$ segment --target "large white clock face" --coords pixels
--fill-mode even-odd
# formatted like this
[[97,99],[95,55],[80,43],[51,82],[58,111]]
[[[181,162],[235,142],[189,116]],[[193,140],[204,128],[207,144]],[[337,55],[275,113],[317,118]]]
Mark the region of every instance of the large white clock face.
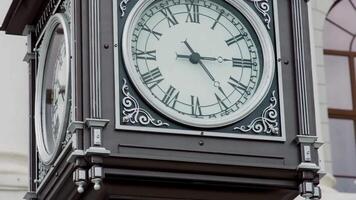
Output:
[[69,40],[69,31],[68,24],[65,17],[60,14],[56,14],[49,21],[39,49],[38,55],[39,59],[38,66],[38,70],[36,86],[35,118],[37,142],[40,158],[44,163],[49,164],[54,161],[55,156],[59,153],[60,146],[64,138],[68,122],[69,116],[70,80],[70,63]]
[[273,74],[273,48],[267,32],[263,29],[263,24],[244,2],[203,0],[150,0],[152,1],[139,1],[130,16],[124,30],[123,45],[124,56],[127,72],[137,88],[147,101],[164,114],[173,119],[185,124],[198,127],[220,127],[238,121],[251,112],[261,101],[270,87]]

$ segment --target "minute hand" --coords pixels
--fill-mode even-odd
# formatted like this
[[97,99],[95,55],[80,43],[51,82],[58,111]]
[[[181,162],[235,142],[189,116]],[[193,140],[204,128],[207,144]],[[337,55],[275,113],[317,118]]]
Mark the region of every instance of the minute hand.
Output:
[[[202,62],[200,58],[198,62],[200,64],[204,70],[208,75],[213,82],[215,83],[215,79],[206,67]],[[198,52],[195,52],[189,44],[187,40],[186,40],[182,43],[184,43],[192,54],[196,53]]]
[[200,59],[198,63],[202,66],[202,67],[204,70],[208,75],[213,82],[216,82],[215,78],[214,78],[207,68],[202,62]]

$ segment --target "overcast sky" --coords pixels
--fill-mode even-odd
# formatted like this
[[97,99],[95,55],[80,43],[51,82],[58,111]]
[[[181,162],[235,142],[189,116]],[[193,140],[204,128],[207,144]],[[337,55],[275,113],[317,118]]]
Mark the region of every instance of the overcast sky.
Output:
[[12,0],[0,0],[0,24],[2,24],[8,9],[9,9],[9,8],[11,4]]

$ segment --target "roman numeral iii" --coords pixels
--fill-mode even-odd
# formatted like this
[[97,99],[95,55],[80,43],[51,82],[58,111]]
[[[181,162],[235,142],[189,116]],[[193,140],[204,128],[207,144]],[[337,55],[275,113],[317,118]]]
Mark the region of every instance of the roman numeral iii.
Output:
[[248,59],[243,59],[233,58],[232,61],[233,63],[233,67],[249,68],[252,68],[253,65],[252,60]]

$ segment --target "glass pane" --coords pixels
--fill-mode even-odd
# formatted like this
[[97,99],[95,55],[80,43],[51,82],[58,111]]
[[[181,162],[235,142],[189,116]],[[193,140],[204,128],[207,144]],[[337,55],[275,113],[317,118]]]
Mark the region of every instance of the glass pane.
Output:
[[344,31],[332,24],[328,21],[325,22],[324,41],[324,48],[327,49],[340,50],[349,51],[350,49],[350,45],[352,38],[352,36],[348,34],[348,33]]
[[352,176],[356,176],[356,146],[355,135],[354,122],[351,120],[334,119],[330,119],[329,123],[330,129],[331,147],[333,166],[333,172],[335,175]]
[[349,0],[343,0],[335,6],[329,14],[328,17],[328,19],[332,20],[334,22],[347,30],[353,34],[355,34],[356,32],[356,26],[354,22],[355,21],[350,19],[356,19],[356,12]]
[[326,75],[328,104],[329,108],[343,109],[352,110],[352,101],[351,84],[348,57],[334,56],[326,55],[325,58]]
[[356,178],[344,178],[336,177],[336,182],[335,189],[341,192],[354,193],[356,193]]
[[356,52],[356,39],[354,39],[353,42],[351,49],[351,51]]

